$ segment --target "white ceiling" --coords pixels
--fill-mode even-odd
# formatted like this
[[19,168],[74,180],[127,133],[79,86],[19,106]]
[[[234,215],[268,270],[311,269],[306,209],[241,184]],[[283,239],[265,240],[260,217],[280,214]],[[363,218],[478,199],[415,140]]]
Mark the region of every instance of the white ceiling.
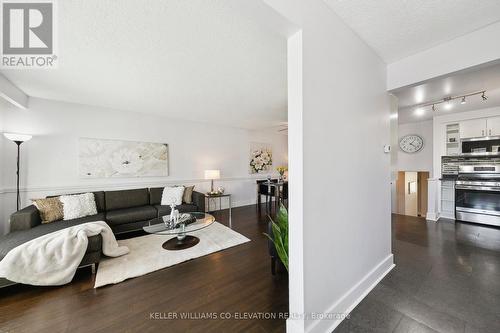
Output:
[[396,61],[419,52],[468,33],[500,20],[500,0],[373,0],[325,0],[340,17],[388,63]]
[[[391,92],[398,98],[399,110],[398,119],[399,123],[415,122],[425,120],[432,119],[434,115],[440,115],[450,113],[462,112],[493,107],[500,106],[500,64],[496,63],[469,69],[441,78],[434,79],[422,84],[412,87],[404,88]],[[436,106],[437,112],[432,112],[431,107],[423,108],[423,114],[416,113],[417,105],[442,99],[449,96],[456,96],[482,90],[486,90],[487,101],[483,101],[480,95],[466,98],[467,104],[460,104],[460,100],[456,100],[451,103],[451,109],[446,110],[444,104]]]
[[126,0],[67,0],[58,2],[59,44],[58,56],[60,66],[54,70],[3,70],[2,74],[30,96],[162,115],[170,117],[248,128],[270,127],[286,121],[287,100],[286,71],[286,37],[278,31],[271,31],[270,26],[252,19],[236,5],[243,1],[227,0],[210,1],[202,0],[150,0],[146,1]]

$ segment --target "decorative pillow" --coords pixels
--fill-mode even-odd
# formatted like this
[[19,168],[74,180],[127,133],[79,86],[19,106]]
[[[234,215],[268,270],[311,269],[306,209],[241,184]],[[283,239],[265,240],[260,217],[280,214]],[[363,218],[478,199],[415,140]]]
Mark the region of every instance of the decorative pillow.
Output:
[[64,220],[69,220],[83,217],[97,214],[97,210],[96,205],[95,198],[93,193],[83,193],[85,194],[73,195],[68,195],[60,196],[59,198],[63,205]]
[[185,190],[183,186],[180,186],[176,187],[165,187],[162,194],[161,205],[170,205],[173,203],[176,205],[181,205],[183,197],[184,191]]
[[52,198],[40,199],[32,199],[33,203],[38,210],[43,224],[52,222],[62,220],[64,216],[63,209],[63,205],[58,197],[50,197]]
[[185,186],[184,189],[183,199],[182,199],[184,203],[191,204],[193,203],[192,196],[193,191],[195,186],[194,185],[192,186]]

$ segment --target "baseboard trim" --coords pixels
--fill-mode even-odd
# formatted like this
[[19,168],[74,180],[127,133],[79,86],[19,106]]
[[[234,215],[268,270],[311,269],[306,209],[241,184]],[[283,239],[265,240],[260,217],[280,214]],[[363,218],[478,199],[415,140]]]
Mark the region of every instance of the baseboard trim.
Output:
[[[395,266],[393,259],[393,254],[390,254],[368,273],[339,300],[324,312],[327,313],[350,313],[366,296]],[[310,327],[306,329],[306,332],[332,332],[344,319],[340,319],[335,321],[325,320],[316,320]]]
[[454,215],[450,214],[450,215],[445,214],[441,214],[438,216],[438,220],[442,218],[445,219],[451,220],[455,220],[455,215],[453,214]]
[[305,323],[303,319],[290,319],[290,318],[286,320],[286,333],[303,333],[304,331]]
[[437,213],[432,213],[428,212],[426,216],[426,220],[436,222],[439,220],[439,214]]

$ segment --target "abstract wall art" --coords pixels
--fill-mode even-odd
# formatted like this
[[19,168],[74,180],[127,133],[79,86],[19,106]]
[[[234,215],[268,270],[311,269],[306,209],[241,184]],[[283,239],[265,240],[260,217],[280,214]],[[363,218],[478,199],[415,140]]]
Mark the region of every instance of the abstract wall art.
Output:
[[163,177],[168,176],[168,162],[169,158],[168,149],[168,144],[158,143],[127,141],[103,139],[85,138],[79,138],[79,173],[81,178],[102,178],[125,177]]

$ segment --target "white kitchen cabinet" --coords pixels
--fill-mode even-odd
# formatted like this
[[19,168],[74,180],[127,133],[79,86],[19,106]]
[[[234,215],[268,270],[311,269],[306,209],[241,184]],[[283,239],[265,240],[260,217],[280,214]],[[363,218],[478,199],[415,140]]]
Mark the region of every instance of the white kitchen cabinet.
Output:
[[442,180],[441,185],[441,208],[440,217],[450,219],[455,219],[455,181],[447,180]]
[[487,119],[487,135],[490,136],[500,136],[500,117],[492,117]]
[[487,136],[487,119],[475,119],[471,120],[468,120],[460,122],[460,138],[463,139],[481,137]]

